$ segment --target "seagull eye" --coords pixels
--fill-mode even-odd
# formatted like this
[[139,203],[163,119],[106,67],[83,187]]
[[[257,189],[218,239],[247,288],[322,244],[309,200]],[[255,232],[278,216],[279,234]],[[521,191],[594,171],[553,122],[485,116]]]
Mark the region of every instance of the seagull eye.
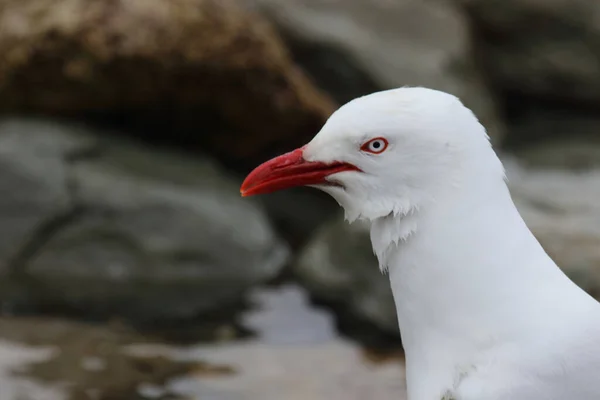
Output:
[[369,140],[360,147],[362,151],[374,154],[379,154],[386,150],[388,146],[388,142],[385,138],[380,137]]

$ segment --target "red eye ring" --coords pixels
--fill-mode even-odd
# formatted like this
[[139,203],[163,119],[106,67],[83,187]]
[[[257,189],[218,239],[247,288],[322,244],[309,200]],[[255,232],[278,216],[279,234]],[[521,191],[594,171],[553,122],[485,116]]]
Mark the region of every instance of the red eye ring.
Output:
[[388,146],[388,140],[382,137],[376,137],[364,143],[361,147],[362,151],[374,154],[379,154],[386,150]]

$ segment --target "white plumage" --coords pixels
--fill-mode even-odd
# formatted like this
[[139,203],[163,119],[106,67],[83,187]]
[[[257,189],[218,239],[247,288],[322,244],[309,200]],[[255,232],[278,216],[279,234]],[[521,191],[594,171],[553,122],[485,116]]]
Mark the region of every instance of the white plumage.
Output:
[[[360,218],[372,221],[371,240],[381,267],[388,271],[397,311],[406,357],[408,400],[600,400],[600,304],[569,280],[546,253],[525,224],[514,205],[505,182],[503,167],[493,150],[483,127],[472,113],[455,97],[442,92],[421,88],[402,88],[377,93],[354,100],[338,109],[310,143],[296,153],[295,170],[288,172],[290,166],[270,161],[270,176],[260,167],[244,184],[249,195],[268,191],[253,190],[258,183],[278,182],[276,189],[293,186],[294,180],[285,181],[284,177],[304,174],[298,183],[314,186],[332,195],[345,210],[348,220]],[[375,154],[363,146],[370,140],[382,137],[390,144],[381,153]],[[323,174],[311,182],[306,173],[311,165]],[[356,167],[327,173],[325,166],[333,164]]]

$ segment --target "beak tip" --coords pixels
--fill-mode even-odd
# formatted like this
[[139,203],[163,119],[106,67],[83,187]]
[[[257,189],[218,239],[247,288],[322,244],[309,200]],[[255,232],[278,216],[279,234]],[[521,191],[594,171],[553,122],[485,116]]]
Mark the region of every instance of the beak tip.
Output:
[[246,187],[243,185],[240,189],[240,193],[241,197],[248,197],[252,195],[251,190],[251,188]]

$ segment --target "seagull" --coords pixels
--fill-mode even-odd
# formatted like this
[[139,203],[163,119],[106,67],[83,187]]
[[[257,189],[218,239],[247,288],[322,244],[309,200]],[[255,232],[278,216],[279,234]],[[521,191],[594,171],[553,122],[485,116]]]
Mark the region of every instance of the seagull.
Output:
[[306,145],[262,164],[249,174],[241,186],[242,196],[258,195],[297,186],[310,186],[328,193],[343,207],[347,221],[364,220],[370,222],[370,238],[381,269],[389,275],[405,353],[408,400],[600,400],[600,303],[571,281],[547,254],[527,226],[513,203],[506,181],[504,167],[494,151],[486,131],[472,111],[453,95],[424,87],[404,87],[378,92],[352,100],[333,113],[315,137]]

